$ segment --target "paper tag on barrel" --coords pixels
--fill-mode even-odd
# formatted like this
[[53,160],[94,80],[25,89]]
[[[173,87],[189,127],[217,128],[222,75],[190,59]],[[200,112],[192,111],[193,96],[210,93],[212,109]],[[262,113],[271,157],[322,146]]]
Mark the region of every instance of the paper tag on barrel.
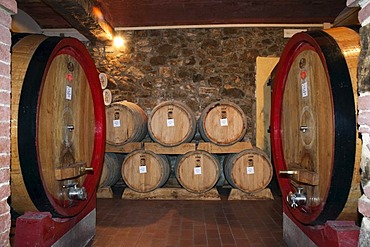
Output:
[[201,167],[200,166],[196,166],[195,168],[194,166],[194,175],[201,175],[202,174]]
[[167,119],[167,127],[171,127],[175,126],[174,119]]
[[223,118],[225,119],[220,119],[220,125],[223,126],[228,126],[228,122],[227,118]]
[[247,174],[253,174],[255,173],[254,170],[253,158],[252,158],[248,159],[248,161]]
[[120,124],[120,113],[119,111],[115,111],[114,114],[113,127],[118,127],[122,126]]
[[66,99],[68,100],[72,100],[72,87],[70,86],[66,86]]
[[[308,95],[308,78],[307,71],[304,69],[302,69],[300,73],[301,81],[301,87],[302,93],[302,97],[307,97]],[[300,66],[305,66],[305,59],[302,59],[301,64],[300,62]]]
[[139,172],[140,174],[147,173],[147,169],[146,165],[140,165],[139,168]]

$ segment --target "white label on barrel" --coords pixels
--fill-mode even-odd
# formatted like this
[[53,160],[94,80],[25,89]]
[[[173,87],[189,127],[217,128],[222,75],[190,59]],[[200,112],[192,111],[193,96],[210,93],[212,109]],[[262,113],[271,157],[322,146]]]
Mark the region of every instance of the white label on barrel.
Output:
[[118,120],[113,120],[113,127],[120,127],[120,119],[116,119]]
[[223,126],[228,126],[228,122],[227,118],[223,118],[225,119],[220,119],[220,125]]
[[66,88],[66,98],[67,100],[71,100],[72,98],[72,87],[67,85]]
[[140,167],[139,165],[139,173],[142,174],[147,173],[147,169],[145,165],[141,165]]
[[247,174],[254,174],[255,172],[254,171],[254,167],[252,166],[248,167],[247,168]]
[[202,174],[201,167],[199,166],[195,167],[194,168],[194,175],[201,175]]
[[303,80],[302,87],[302,97],[307,97],[308,95],[308,84],[306,80],[304,82]]
[[167,119],[167,127],[171,127],[175,126],[174,119]]

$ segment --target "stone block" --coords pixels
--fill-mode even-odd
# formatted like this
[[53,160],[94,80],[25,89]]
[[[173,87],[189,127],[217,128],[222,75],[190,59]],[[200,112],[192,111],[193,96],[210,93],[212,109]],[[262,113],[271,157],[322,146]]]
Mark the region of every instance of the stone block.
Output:
[[359,0],[347,0],[346,6],[347,5],[349,7],[355,7],[359,6]]
[[359,128],[359,132],[362,133],[370,134],[370,126],[366,125],[360,125]]
[[17,13],[17,4],[15,0],[0,0],[0,7],[8,12],[10,16],[11,15]]
[[369,24],[370,22],[370,4],[365,5],[367,6],[362,6],[361,9],[358,14],[358,18],[362,26],[365,26]]
[[368,181],[363,187],[364,195],[368,198],[370,199],[370,181]]
[[360,96],[358,98],[358,110],[370,110],[370,94],[368,93],[364,93],[366,94],[360,94]]
[[370,217],[370,199],[364,195],[362,195],[360,199],[358,201],[358,211],[363,215],[366,217]]
[[360,111],[358,117],[358,124],[363,125],[369,125],[370,127],[370,112],[368,112]]
[[364,217],[362,221],[360,233],[358,247],[368,247],[370,242],[370,219],[366,217]]

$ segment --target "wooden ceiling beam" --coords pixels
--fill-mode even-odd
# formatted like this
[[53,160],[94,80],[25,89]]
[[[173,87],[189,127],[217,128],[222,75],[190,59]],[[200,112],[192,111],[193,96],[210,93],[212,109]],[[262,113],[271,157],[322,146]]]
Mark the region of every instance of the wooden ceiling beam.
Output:
[[110,24],[105,20],[102,14],[98,8],[94,7],[93,1],[89,0],[42,0],[45,4],[49,5],[52,9],[60,15],[73,27],[88,39],[93,42],[106,42],[112,40],[114,34],[114,30]]

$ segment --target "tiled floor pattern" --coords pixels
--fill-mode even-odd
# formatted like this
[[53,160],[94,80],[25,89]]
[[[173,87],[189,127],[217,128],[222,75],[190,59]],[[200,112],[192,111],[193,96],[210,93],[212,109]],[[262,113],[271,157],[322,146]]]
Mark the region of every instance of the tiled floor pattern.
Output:
[[282,212],[280,200],[216,201],[155,201],[111,199],[98,199],[97,208],[97,232],[92,244],[93,247],[117,247],[121,246],[134,247],[189,247],[194,246],[227,247],[232,246],[243,247],[254,246],[252,247],[265,246],[271,247],[278,246],[286,246],[282,239]]

